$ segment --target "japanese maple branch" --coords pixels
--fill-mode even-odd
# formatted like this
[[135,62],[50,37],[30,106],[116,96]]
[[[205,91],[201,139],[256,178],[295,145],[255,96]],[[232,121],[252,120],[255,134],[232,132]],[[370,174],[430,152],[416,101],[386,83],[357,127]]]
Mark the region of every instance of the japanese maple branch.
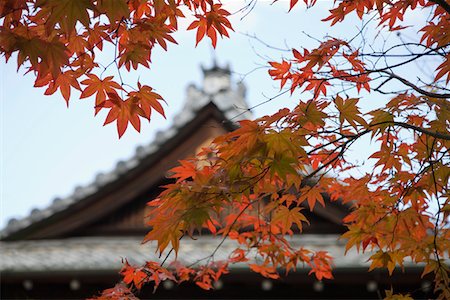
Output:
[[354,141],[358,138],[354,137],[356,138],[352,139],[346,141],[342,144],[336,147],[332,152],[334,154],[337,149],[341,148],[338,155],[337,155],[332,159],[318,168],[314,171],[303,178],[305,180],[311,179],[312,178],[320,172],[326,168],[337,160],[342,157],[345,152],[348,148],[347,145],[353,141]]
[[435,3],[441,7],[448,13],[450,14],[450,4],[449,4],[444,0],[430,0],[430,1]]
[[0,15],[0,19],[2,19],[6,17],[7,15],[12,14],[20,10],[25,10],[27,9],[26,4],[24,6],[16,8],[11,9],[6,11],[2,14]]
[[247,111],[251,112],[251,110],[267,103],[285,94],[291,90],[289,89],[287,89],[271,97],[266,100],[259,103],[247,109],[241,113],[238,114],[229,120],[232,121],[246,113]]
[[[376,73],[381,73],[390,70],[390,69],[400,67],[412,62],[424,56],[426,56],[433,52],[443,49],[449,46],[448,44],[437,47],[430,49],[422,53],[415,55],[409,59],[403,61],[395,64],[390,65],[386,65],[385,67],[373,69],[366,69],[365,71],[354,74],[348,74],[337,76],[332,76],[325,78],[314,78],[306,79],[305,82],[316,81],[331,80],[335,79],[340,80],[338,79],[344,80],[350,78],[354,78],[359,77],[364,75],[368,75]],[[318,71],[314,71],[314,74],[322,74],[326,75],[330,74],[330,71],[320,71],[316,70]],[[351,69],[342,69],[339,71],[351,71]]]
[[259,200],[255,200],[250,202],[239,212],[239,213],[235,218],[229,228],[230,228],[223,236],[222,240],[220,242],[216,247],[211,254],[203,258],[202,258],[187,266],[189,268],[195,265],[204,260],[208,259],[207,265],[208,264],[210,259],[214,256],[223,244],[228,237],[230,232],[231,232],[232,227],[234,226],[242,214],[253,204]]
[[[450,93],[442,94],[435,93],[424,90],[405,79],[391,72],[382,70],[381,72],[390,76],[390,78],[394,78],[398,80],[404,84],[410,87],[419,93],[423,95],[435,98],[445,99],[450,98]],[[380,87],[381,86],[377,87],[380,88]]]
[[442,265],[441,258],[439,254],[437,242],[438,230],[439,223],[441,210],[439,200],[437,184],[434,167],[434,163],[431,162],[430,159],[433,152],[436,139],[434,139],[431,146],[430,153],[428,159],[431,166],[431,173],[435,190],[436,195],[435,193],[437,204],[438,210],[434,228],[433,237],[434,252],[439,268],[439,272],[440,272],[443,279],[447,278],[444,274],[444,270]]
[[[163,260],[160,264],[161,267],[163,267],[163,266],[169,257],[170,255],[174,250],[174,248],[172,247]],[[179,241],[184,237],[185,233],[184,233],[180,236]],[[163,253],[160,253],[160,258],[162,254]]]
[[444,133],[431,131],[421,127],[415,126],[411,124],[402,122],[394,121],[384,121],[386,122],[381,122],[369,125],[371,126],[369,127],[374,127],[378,125],[387,124],[391,124],[397,126],[414,130],[433,137],[436,138],[445,140],[450,141],[450,134],[446,134]]

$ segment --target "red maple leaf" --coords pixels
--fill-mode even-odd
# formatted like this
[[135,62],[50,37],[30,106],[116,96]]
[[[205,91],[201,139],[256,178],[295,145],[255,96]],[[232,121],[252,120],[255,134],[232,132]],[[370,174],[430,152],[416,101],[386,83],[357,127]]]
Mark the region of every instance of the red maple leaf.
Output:
[[110,108],[109,112],[104,123],[104,125],[108,124],[114,121],[118,122],[117,123],[117,128],[120,139],[125,132],[129,122],[130,122],[139,133],[140,129],[140,116],[145,117],[145,114],[141,107],[139,107],[138,103],[135,98],[129,98],[124,101],[120,98],[118,94],[112,93],[108,93],[109,99],[100,105],[103,108]]

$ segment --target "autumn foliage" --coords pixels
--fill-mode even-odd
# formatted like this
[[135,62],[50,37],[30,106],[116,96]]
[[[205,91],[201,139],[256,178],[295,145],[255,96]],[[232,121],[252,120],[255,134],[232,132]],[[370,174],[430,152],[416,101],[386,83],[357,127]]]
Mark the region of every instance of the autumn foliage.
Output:
[[[113,67],[118,69],[135,70],[140,66],[150,67],[152,49],[159,46],[166,50],[168,43],[177,43],[171,34],[178,29],[178,18],[185,18],[180,6],[195,14],[196,19],[187,29],[197,29],[197,43],[207,34],[215,47],[218,35],[227,36],[232,27],[226,17],[230,14],[218,4],[211,1],[187,0],[183,1],[171,0],[140,1],[108,0],[93,1],[53,0],[32,1],[24,0],[1,0],[0,13],[2,23],[0,34],[0,50],[7,62],[14,53],[17,57],[18,68],[25,67],[27,71],[36,74],[35,87],[46,87],[45,94],[50,95],[59,90],[69,106],[72,89],[81,91],[81,99],[95,94],[95,114],[104,109],[109,111],[104,124],[115,122],[121,138],[129,123],[139,132],[140,128],[140,119],[150,120],[153,110],[164,116],[164,112],[161,103],[163,99],[148,86],[137,83],[134,87],[123,82],[121,78],[103,77],[103,73]],[[114,58],[108,66],[99,65],[96,57],[107,45],[114,48]]]
[[[159,253],[177,252],[184,240],[205,229],[220,239],[235,240],[236,248],[225,261],[214,261],[215,252],[194,265],[184,266],[177,262],[167,265],[149,262],[142,266],[131,266],[126,262],[122,270],[123,282],[104,292],[100,298],[134,297],[132,293],[151,281],[156,286],[166,278],[179,283],[193,279],[200,288],[210,289],[232,264],[246,263],[252,271],[274,280],[305,265],[318,280],[332,279],[332,259],[327,252],[292,247],[289,236],[300,234],[309,221],[303,212],[325,205],[324,196],[353,208],[343,221],[349,230],[342,236],[347,242],[346,250],[372,251],[369,270],[386,267],[390,273],[407,261],[424,265],[423,274],[433,275],[435,293],[441,298],[449,298],[450,214],[449,187],[450,165],[450,108],[448,84],[450,80],[450,3],[445,0],[355,0],[330,3],[329,16],[323,20],[332,26],[353,15],[377,24],[379,30],[399,32],[405,29],[403,21],[406,14],[420,10],[430,15],[419,31],[418,42],[394,44],[378,51],[353,44],[354,38],[327,37],[314,49],[292,49],[289,57],[269,62],[269,76],[278,83],[283,91],[305,94],[293,110],[285,109],[252,121],[241,121],[239,129],[216,139],[196,157],[183,160],[172,172],[173,183],[166,186],[158,199],[148,203],[152,208],[148,221],[151,229],[143,241],[156,241]],[[115,49],[114,67],[127,70],[150,66],[152,49],[158,45],[166,50],[168,43],[177,43],[171,34],[178,29],[178,21],[189,13],[195,18],[186,30],[196,30],[196,44],[208,36],[215,48],[218,36],[227,37],[233,28],[228,18],[230,14],[217,0],[79,0],[1,0],[0,49],[6,60],[17,56],[17,65],[36,75],[35,87],[46,87],[45,94],[52,94],[59,90],[68,104],[73,89],[81,91],[81,98],[95,96],[95,111],[108,110],[105,124],[116,122],[120,138],[130,123],[139,132],[141,119],[150,120],[153,111],[163,115],[162,97],[145,84],[130,86],[111,76],[103,76],[104,68],[97,63],[97,56],[107,44]],[[401,67],[432,57],[436,62],[431,80],[408,78]],[[350,155],[355,143],[362,141],[373,141],[374,151],[366,156],[374,165],[370,171],[352,172],[362,167]],[[368,93],[389,98],[386,105],[367,112],[361,110],[359,104]],[[299,0],[290,0],[289,10],[301,9]],[[316,0],[304,0],[307,7],[314,7]],[[401,88],[386,87],[395,81]],[[392,291],[387,291],[386,297],[394,297]]]

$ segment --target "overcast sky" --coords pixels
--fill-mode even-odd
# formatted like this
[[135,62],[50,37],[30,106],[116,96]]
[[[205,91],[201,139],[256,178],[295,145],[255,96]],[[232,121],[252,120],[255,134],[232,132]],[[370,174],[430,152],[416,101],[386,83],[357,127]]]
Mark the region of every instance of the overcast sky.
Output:
[[[155,116],[149,124],[144,121],[140,134],[130,127],[122,138],[118,140],[115,124],[103,127],[105,112],[94,118],[93,98],[78,100],[79,93],[72,93],[69,109],[59,92],[51,96],[43,96],[44,89],[33,88],[34,78],[32,74],[24,75],[23,69],[17,73],[16,61],[12,59],[5,65],[4,57],[0,59],[1,159],[1,214],[0,225],[2,229],[10,217],[20,218],[26,216],[32,208],[46,208],[55,197],[65,197],[71,194],[76,186],[86,185],[93,181],[97,173],[110,171],[118,161],[131,157],[138,145],[146,145],[152,141],[157,130],[168,128],[184,102],[186,86],[191,83],[201,86],[202,73],[200,66],[211,66],[213,51],[208,40],[203,41],[195,49],[195,31],[186,32],[182,30],[174,35],[179,45],[170,44],[167,53],[158,49],[153,52],[151,70],[140,68],[136,73],[125,76],[125,81],[135,85],[137,77],[143,83],[151,86],[166,99],[167,120]],[[271,1],[259,1],[254,9],[240,21],[244,14],[238,13],[232,17],[235,30],[230,39],[220,40],[214,54],[220,65],[230,63],[235,81],[242,80],[248,88],[247,101],[250,107],[258,105],[279,92],[279,84],[271,81],[267,73],[267,60],[279,60],[283,55],[289,57],[289,52],[269,48],[248,35],[257,37],[270,45],[283,49],[317,46],[315,40],[306,36],[305,32],[320,40],[327,34],[340,36],[346,32],[354,32],[361,23],[355,20],[330,28],[319,20],[327,15],[325,8],[331,4],[327,1],[319,1],[317,6],[309,10],[299,5],[288,15],[288,1],[283,1],[270,5]],[[284,106],[293,107],[300,96],[278,98],[253,110],[255,117],[271,113]],[[244,6],[245,1],[230,1],[229,11],[234,12]],[[106,62],[111,61],[111,53],[107,53],[101,58]],[[189,21],[185,21],[180,28],[186,28]],[[374,103],[366,106],[373,107]]]

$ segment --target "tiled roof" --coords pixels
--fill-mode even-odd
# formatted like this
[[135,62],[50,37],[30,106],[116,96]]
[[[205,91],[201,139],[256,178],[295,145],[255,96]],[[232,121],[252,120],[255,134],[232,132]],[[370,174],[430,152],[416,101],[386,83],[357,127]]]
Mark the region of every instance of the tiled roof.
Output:
[[0,231],[0,239],[6,238],[11,234],[49,217],[68,208],[79,201],[95,193],[104,186],[116,180],[123,174],[136,167],[141,161],[155,153],[169,140],[177,135],[180,129],[193,120],[199,111],[212,102],[218,108],[230,122],[236,122],[240,120],[252,118],[252,115],[245,101],[245,88],[243,84],[239,84],[235,87],[231,85],[229,68],[222,69],[215,66],[211,69],[207,70],[203,70],[205,75],[203,87],[199,88],[192,84],[187,89],[187,98],[183,109],[175,116],[174,121],[171,127],[162,131],[158,131],[153,142],[146,146],[138,146],[133,157],[125,161],[119,161],[114,169],[107,173],[102,173],[98,174],[93,182],[86,186],[80,186],[76,187],[70,196],[63,198],[55,198],[50,206],[42,210],[34,208],[28,216],[21,219],[10,218],[6,227]]
[[[159,258],[155,252],[154,244],[141,244],[142,238],[134,237],[90,237],[88,238],[74,238],[55,240],[22,241],[14,242],[0,242],[0,250],[2,259],[0,261],[0,270],[1,274],[30,272],[65,271],[69,272],[82,271],[119,271],[122,265],[121,261],[126,258],[130,264],[139,265],[147,261],[157,261],[165,258]],[[367,260],[370,254],[359,254],[352,249],[344,256],[344,242],[338,240],[338,235],[305,235],[292,236],[292,245],[297,248],[304,247],[311,250],[327,250],[334,258],[334,268],[344,268],[367,267]],[[209,236],[201,236],[197,240],[187,239],[182,239],[178,260],[183,263],[189,264],[206,257],[212,253],[222,239]],[[216,253],[215,260],[224,260],[237,245],[234,241],[226,240]],[[235,264],[234,268],[241,267]],[[169,260],[173,259],[174,255]]]

